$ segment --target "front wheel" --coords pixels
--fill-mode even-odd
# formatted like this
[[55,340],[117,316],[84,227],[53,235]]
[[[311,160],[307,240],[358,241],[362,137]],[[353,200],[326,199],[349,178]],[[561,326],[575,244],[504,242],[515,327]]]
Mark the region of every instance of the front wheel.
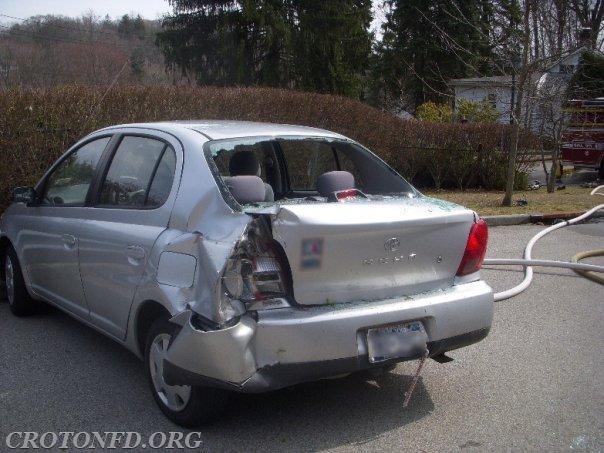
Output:
[[9,246],[5,253],[3,267],[5,291],[8,304],[11,311],[15,316],[26,316],[34,312],[35,307],[35,303],[29,295],[27,290],[17,255],[13,248]]
[[162,411],[170,420],[179,425],[188,428],[196,427],[217,417],[226,405],[227,393],[222,390],[207,387],[183,385],[168,385],[165,381],[163,373],[163,362],[176,331],[176,327],[166,319],[159,319],[153,323],[148,333],[145,354],[146,369],[148,374],[150,387],[156,402]]

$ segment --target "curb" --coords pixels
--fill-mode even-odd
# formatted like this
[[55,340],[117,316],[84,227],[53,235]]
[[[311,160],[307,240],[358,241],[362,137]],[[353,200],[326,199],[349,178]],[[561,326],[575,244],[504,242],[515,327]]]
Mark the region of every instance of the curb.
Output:
[[[565,213],[543,214],[538,213],[532,214],[499,215],[491,216],[484,216],[483,218],[490,227],[495,226],[509,226],[533,223],[543,223],[552,224],[558,221],[569,220],[583,214],[583,212],[578,212],[576,213]],[[604,211],[598,211],[591,218],[600,218],[604,217]]]
[[508,226],[524,224],[531,222],[531,215],[525,214],[517,214],[513,215],[506,215],[484,216],[483,218],[487,223],[488,227],[497,226]]

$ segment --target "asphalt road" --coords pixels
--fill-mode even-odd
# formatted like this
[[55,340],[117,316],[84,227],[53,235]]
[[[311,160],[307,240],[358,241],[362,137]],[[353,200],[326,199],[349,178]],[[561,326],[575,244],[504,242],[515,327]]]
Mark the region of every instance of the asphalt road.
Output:
[[[564,270],[540,270],[529,290],[517,298],[497,304],[493,328],[489,337],[481,343],[449,354],[456,360],[446,365],[428,361],[409,408],[402,409],[403,393],[415,368],[415,363],[400,364],[394,372],[374,380],[364,380],[357,376],[303,385],[266,395],[237,396],[223,420],[201,429],[204,451],[306,450],[363,451],[459,451],[602,451],[604,444],[604,368],[601,355],[604,342],[604,288]],[[179,428],[167,421],[155,406],[145,382],[142,363],[120,346],[53,309],[27,319],[12,318],[6,304],[0,304],[0,451],[4,451],[5,434],[14,431],[139,431],[144,437],[158,431],[174,431]],[[547,237],[534,249],[536,258],[567,258],[579,251],[604,247],[604,222],[566,228]],[[518,226],[492,228],[489,257],[520,257],[525,242],[542,227]],[[484,275],[497,291],[520,281],[519,271],[487,269]]]

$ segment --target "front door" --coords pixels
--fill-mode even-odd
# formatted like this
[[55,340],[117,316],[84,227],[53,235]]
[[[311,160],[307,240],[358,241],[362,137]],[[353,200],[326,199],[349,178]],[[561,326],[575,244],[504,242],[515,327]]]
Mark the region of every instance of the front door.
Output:
[[36,206],[24,208],[24,214],[20,216],[20,232],[18,238],[18,247],[21,251],[25,270],[30,279],[31,287],[35,294],[68,310],[82,317],[88,317],[88,309],[84,295],[78,265],[78,252],[80,231],[88,194],[100,159],[111,137],[101,137],[88,142],[71,152],[58,162],[45,178],[41,188],[41,198]]

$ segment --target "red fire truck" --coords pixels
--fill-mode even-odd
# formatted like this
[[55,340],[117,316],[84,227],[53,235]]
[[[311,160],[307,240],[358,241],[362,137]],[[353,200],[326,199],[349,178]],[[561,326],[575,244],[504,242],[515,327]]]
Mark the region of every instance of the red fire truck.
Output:
[[562,135],[561,153],[564,166],[571,165],[577,168],[583,168],[599,171],[599,178],[604,180],[604,97],[590,100],[570,100],[565,109],[566,127]]

